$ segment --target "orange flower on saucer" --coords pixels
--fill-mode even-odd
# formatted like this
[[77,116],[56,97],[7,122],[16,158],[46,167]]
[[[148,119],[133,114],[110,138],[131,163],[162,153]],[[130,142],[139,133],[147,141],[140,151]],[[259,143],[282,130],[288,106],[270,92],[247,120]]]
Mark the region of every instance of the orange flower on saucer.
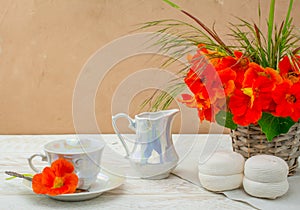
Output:
[[51,164],[51,167],[45,167],[42,172],[42,173],[34,175],[32,182],[32,187],[34,192],[38,194],[45,194],[53,196],[61,194],[74,193],[77,187],[78,182],[78,178],[76,174],[74,172],[74,167],[72,163],[64,159],[58,159]]

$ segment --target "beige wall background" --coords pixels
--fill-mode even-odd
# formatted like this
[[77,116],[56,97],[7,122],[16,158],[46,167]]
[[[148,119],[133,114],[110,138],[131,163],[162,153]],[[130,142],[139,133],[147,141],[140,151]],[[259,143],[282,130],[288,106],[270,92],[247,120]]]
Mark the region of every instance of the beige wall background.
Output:
[[[104,45],[118,38],[130,33],[137,28],[136,24],[158,19],[173,18],[184,20],[189,20],[175,9],[171,8],[160,0],[25,0],[0,0],[0,134],[48,134],[75,133],[72,115],[72,97],[77,78],[84,64],[91,55]],[[146,56],[136,56],[119,63],[111,69],[99,87],[95,101],[96,108],[95,112],[99,129],[87,129],[83,132],[92,133],[113,133],[111,125],[111,115],[116,113],[111,108],[112,96],[120,83],[131,74],[145,68],[157,67],[161,64],[161,59],[151,59]],[[256,21],[258,0],[173,0],[202,20],[209,26],[216,22],[215,28],[221,35],[227,32],[228,21],[233,21],[236,16]],[[174,131],[179,132],[195,132],[196,125],[196,132],[208,132],[210,128],[210,123],[204,123],[199,126],[193,110],[183,109],[182,111],[185,116],[190,116],[190,121],[182,124],[180,114],[176,119]],[[152,93],[148,90],[134,96],[128,96],[131,100],[128,110],[131,116],[139,112],[138,105]],[[281,18],[286,10],[288,2],[287,0],[277,0],[277,18]],[[300,0],[295,0],[293,16],[295,25],[299,27],[300,15]],[[269,1],[262,0],[261,5],[264,21],[267,15]],[[170,66],[167,71],[176,72],[176,66]],[[212,128],[211,132],[219,132],[220,127]],[[125,128],[126,121],[119,121]],[[175,102],[172,107],[178,106]]]

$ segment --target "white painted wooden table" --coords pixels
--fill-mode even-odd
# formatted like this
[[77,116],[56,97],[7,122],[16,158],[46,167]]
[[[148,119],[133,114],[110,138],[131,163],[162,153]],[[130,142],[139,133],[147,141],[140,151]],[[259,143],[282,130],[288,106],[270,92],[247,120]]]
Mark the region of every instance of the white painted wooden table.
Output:
[[[56,201],[44,196],[35,194],[25,187],[20,179],[5,180],[8,176],[3,173],[8,170],[24,173],[33,173],[27,163],[27,158],[31,155],[42,151],[42,145],[52,140],[70,137],[70,135],[2,135],[0,141],[0,210],[13,209],[72,209],[129,209],[199,209],[254,209],[250,206],[240,202],[233,201],[220,194],[211,193],[198,186],[197,186],[172,174],[168,179],[156,180],[127,179],[121,187],[107,192],[94,199],[80,202],[66,202]],[[103,135],[103,138],[114,139],[115,135]],[[111,143],[117,147],[120,145],[117,141],[112,140]]]

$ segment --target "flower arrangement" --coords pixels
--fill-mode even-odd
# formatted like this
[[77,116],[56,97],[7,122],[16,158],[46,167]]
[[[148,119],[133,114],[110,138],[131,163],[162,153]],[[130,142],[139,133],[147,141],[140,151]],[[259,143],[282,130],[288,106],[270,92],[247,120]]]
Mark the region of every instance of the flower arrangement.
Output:
[[[263,33],[259,25],[238,18],[239,24],[231,24],[230,35],[234,40],[234,45],[227,45],[214,30],[209,28],[198,19],[169,0],[163,0],[168,4],[179,10],[197,23],[199,27],[177,20],[166,20],[154,21],[146,23],[143,28],[152,27],[159,27],[158,32],[170,35],[163,35],[158,44],[163,45],[162,50],[169,51],[176,47],[182,47],[181,50],[177,50],[172,54],[175,60],[190,53],[189,47],[197,46],[196,53],[188,56],[189,66],[179,72],[182,76],[179,81],[169,87],[168,91],[161,94],[157,97],[152,109],[166,108],[170,103],[170,99],[177,95],[187,86],[192,94],[182,94],[180,101],[189,107],[196,108],[201,121],[206,120],[217,123],[231,129],[235,129],[239,126],[259,125],[269,141],[280,134],[285,133],[300,119],[300,72],[299,37],[294,32],[291,15],[293,0],[290,0],[285,20],[279,26],[274,23],[275,9],[275,0],[270,1],[269,17],[267,23],[267,34]],[[153,96],[145,102],[153,101]]]

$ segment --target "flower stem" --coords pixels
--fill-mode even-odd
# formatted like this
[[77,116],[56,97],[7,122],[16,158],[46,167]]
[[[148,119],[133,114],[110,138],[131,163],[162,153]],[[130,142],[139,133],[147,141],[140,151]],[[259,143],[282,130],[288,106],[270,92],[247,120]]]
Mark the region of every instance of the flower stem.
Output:
[[5,171],[6,174],[13,177],[16,177],[28,180],[28,181],[32,181],[32,177],[30,176],[26,176],[22,174],[15,172],[9,171]]

